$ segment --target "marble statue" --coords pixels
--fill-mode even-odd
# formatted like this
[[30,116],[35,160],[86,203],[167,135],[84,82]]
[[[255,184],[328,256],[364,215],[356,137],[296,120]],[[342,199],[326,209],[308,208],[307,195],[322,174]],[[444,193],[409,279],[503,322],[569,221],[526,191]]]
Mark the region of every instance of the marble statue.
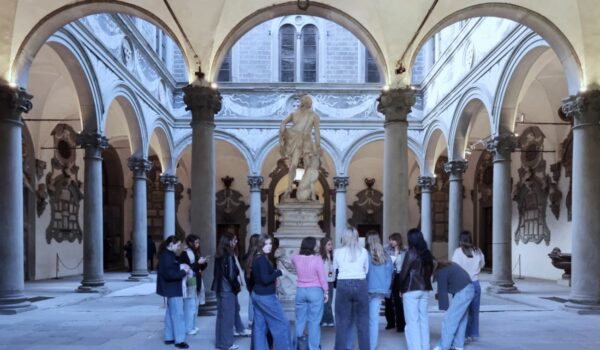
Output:
[[[280,151],[281,156],[289,161],[288,186],[283,198],[289,198],[292,191],[292,186],[300,160],[302,160],[305,167],[310,168],[317,164],[316,168],[317,176],[311,175],[306,170],[301,182],[306,177],[302,199],[297,199],[303,201],[314,199],[313,186],[318,178],[318,170],[321,155],[320,142],[319,116],[312,109],[312,100],[310,96],[305,95],[300,98],[300,104],[299,108],[288,116],[281,122],[279,135]],[[292,123],[292,127],[288,128],[286,127],[288,123]]]

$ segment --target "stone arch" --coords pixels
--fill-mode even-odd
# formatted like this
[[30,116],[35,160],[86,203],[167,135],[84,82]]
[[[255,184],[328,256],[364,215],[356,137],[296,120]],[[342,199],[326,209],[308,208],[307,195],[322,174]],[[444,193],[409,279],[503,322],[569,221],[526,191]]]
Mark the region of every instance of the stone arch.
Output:
[[[574,48],[565,35],[556,25],[540,14],[527,8],[513,4],[499,3],[484,3],[463,8],[447,16],[437,23],[423,36],[411,54],[409,67],[412,67],[416,61],[418,53],[425,43],[436,33],[448,26],[462,20],[477,17],[497,17],[511,20],[526,26],[542,37],[550,46],[555,52],[563,66],[567,77],[568,89],[570,94],[576,94],[582,86],[583,80],[583,72],[581,62]],[[407,80],[410,81],[410,75]],[[410,69],[408,74],[411,74]]]
[[353,158],[360,149],[364,146],[374,141],[384,140],[384,130],[378,130],[361,137],[358,141],[351,145],[345,153],[342,158],[340,175],[347,174],[350,163]]
[[[464,159],[464,152],[467,145],[467,136],[469,135],[473,117],[482,107],[487,111],[489,126],[493,125],[491,118],[491,99],[485,90],[476,86],[466,91],[462,96],[457,105],[452,118],[452,122],[448,139],[448,154],[449,160]],[[490,134],[493,132],[490,129]]]
[[532,34],[518,46],[517,50],[513,52],[503,70],[497,87],[492,110],[493,122],[492,127],[495,135],[503,132],[513,132],[517,106],[521,95],[523,85],[529,71],[532,67],[542,55],[551,49],[545,41],[536,35]]
[[[244,18],[227,34],[219,46],[212,59],[209,75],[211,81],[216,80],[219,69],[225,57],[233,45],[247,32],[257,25],[268,20],[278,17],[291,15],[300,13],[298,9],[296,0],[274,5],[257,10]],[[311,2],[307,10],[301,12],[300,14],[319,17],[333,21],[347,29],[357,37],[368,49],[375,59],[382,72],[388,72],[388,69],[384,54],[379,45],[371,34],[363,25],[350,15],[330,5],[318,2]],[[384,80],[388,81],[387,74]]]
[[28,81],[28,73],[34,58],[38,51],[48,39],[52,35],[58,31],[65,25],[79,19],[90,15],[102,13],[123,13],[141,18],[154,24],[166,32],[172,38],[174,42],[184,54],[187,66],[190,67],[190,59],[193,55],[188,52],[184,46],[179,43],[180,38],[175,33],[160,17],[148,10],[136,5],[122,1],[116,0],[99,0],[91,2],[78,2],[69,4],[56,9],[37,22],[22,41],[12,62],[10,77],[11,81],[15,81],[20,86],[26,88]]
[[[160,152],[159,159],[163,173],[172,175],[175,171],[176,164],[173,150],[174,150],[173,142],[171,133],[171,129],[163,119],[158,119],[155,123],[153,130],[151,135],[156,135],[160,148]],[[145,151],[149,155],[149,149]],[[147,146],[150,147],[150,141]],[[150,140],[152,137],[150,135]]]
[[440,124],[434,121],[429,127],[426,132],[424,140],[425,150],[423,160],[422,162],[423,166],[421,169],[421,175],[426,176],[432,176],[434,173],[434,169],[438,158],[441,154],[438,148],[440,140],[443,140],[448,150],[448,138]]
[[63,62],[76,88],[77,97],[79,102],[83,130],[90,131],[99,131],[100,119],[104,112],[103,101],[101,92],[95,70],[87,54],[79,41],[66,31],[59,31],[50,37],[47,42],[47,45],[56,52]]
[[141,106],[138,99],[132,89],[128,85],[120,84],[107,90],[112,92],[111,98],[105,100],[110,102],[105,107],[105,115],[103,118],[101,132],[103,133],[105,129],[108,115],[107,115],[110,104],[114,102],[119,103],[124,112],[130,140],[131,152],[132,156],[147,157],[148,143],[148,135]]

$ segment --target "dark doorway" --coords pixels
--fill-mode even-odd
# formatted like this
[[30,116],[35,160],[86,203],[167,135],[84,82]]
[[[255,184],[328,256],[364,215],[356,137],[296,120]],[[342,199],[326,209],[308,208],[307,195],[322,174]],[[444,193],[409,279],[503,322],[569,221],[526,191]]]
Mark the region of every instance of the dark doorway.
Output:
[[475,175],[474,192],[473,203],[474,201],[474,228],[477,232],[473,232],[475,244],[481,249],[485,257],[485,269],[491,269],[493,260],[492,227],[493,210],[492,206],[493,170],[493,156],[488,151],[483,151],[478,161]]
[[110,145],[103,153],[102,169],[103,173],[103,219],[104,269],[107,271],[121,270],[125,268],[124,261],[124,244],[123,240],[124,222],[124,209],[125,191],[123,181],[123,173],[120,159],[115,149]]

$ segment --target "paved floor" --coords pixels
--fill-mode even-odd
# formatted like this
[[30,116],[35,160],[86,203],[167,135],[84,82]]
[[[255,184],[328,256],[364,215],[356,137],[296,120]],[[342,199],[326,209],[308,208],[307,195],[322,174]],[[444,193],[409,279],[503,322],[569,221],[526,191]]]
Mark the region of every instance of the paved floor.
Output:
[[[123,273],[110,273],[105,276],[110,293],[103,295],[74,293],[81,277],[26,283],[26,293],[29,297],[39,299],[46,297],[51,299],[35,301],[36,310],[16,315],[0,316],[0,349],[169,349],[174,347],[162,344],[162,332],[164,311],[163,299],[154,294],[155,283],[134,283],[125,281],[128,275]],[[527,279],[516,281],[521,293],[499,296],[483,294],[481,313],[481,340],[466,347],[470,350],[487,349],[565,349],[576,350],[597,349],[600,345],[600,315],[581,315],[564,310],[562,301],[568,296],[568,288],[549,281]],[[192,349],[213,349],[214,328],[215,316],[201,316],[199,320],[200,333],[187,339]],[[385,322],[381,317],[379,349],[406,349],[405,337],[392,330],[384,330]],[[442,315],[437,309],[436,301],[430,300],[430,317],[432,345],[439,338]],[[334,329],[325,328],[322,337],[322,349],[333,349]],[[248,295],[243,293],[240,298],[244,320]],[[237,341],[241,349],[249,349],[249,338],[242,338]],[[483,289],[487,284],[488,275],[483,275]]]

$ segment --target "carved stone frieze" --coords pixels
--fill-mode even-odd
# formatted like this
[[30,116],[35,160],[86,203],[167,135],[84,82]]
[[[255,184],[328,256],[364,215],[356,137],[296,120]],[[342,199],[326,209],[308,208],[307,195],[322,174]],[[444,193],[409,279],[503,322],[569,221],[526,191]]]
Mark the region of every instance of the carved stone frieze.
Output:
[[385,116],[385,123],[403,121],[407,121],[407,117],[416,101],[415,92],[412,88],[407,87],[405,88],[392,89],[382,92],[377,100],[379,103],[376,110]]
[[526,244],[531,241],[538,244],[544,241],[547,245],[550,243],[551,233],[546,222],[546,209],[548,205],[549,189],[552,182],[550,176],[546,174],[546,162],[543,158],[543,149],[545,134],[536,126],[527,128],[519,138],[518,140],[521,151],[521,168],[518,170],[519,174],[519,181],[516,185],[513,194],[513,200],[517,202],[517,206],[519,214],[519,222],[515,234],[515,239],[516,243],[522,242]]
[[78,240],[81,244],[82,238],[82,232],[79,221],[79,213],[81,200],[83,199],[83,194],[81,190],[82,183],[78,180],[78,172],[79,168],[76,164],[76,134],[73,128],[66,124],[58,124],[54,129],[51,134],[54,140],[54,155],[51,161],[51,170],[46,176],[46,185],[50,202],[51,212],[50,223],[46,230],[46,240],[49,245],[53,238],[59,243],[65,240],[72,242]]
[[339,152],[343,153],[347,150],[353,145],[366,135],[372,132],[372,130],[345,129],[327,129],[321,128],[321,136],[332,144],[334,144]]
[[227,129],[227,133],[231,134],[241,141],[246,144],[254,156],[258,155],[264,148],[267,142],[277,135],[278,131],[277,129],[255,129],[242,128],[238,129]]

